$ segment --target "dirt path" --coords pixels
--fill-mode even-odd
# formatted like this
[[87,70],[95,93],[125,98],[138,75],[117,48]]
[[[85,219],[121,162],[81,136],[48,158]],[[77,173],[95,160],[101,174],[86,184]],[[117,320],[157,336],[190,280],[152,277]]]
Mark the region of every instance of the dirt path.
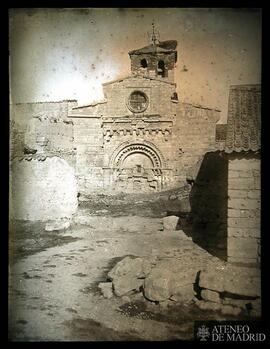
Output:
[[141,293],[134,296],[130,301],[120,298],[105,299],[99,292],[97,285],[101,281],[106,281],[107,273],[117,261],[128,255],[149,257],[155,255],[160,259],[185,257],[186,262],[192,267],[193,261],[200,261],[204,266],[213,257],[199,247],[194,248],[192,241],[179,239],[177,231],[169,233],[161,231],[161,218],[130,216],[89,216],[89,209],[80,209],[71,227],[62,233],[45,232],[43,223],[31,223],[17,224],[12,245],[14,254],[18,258],[13,258],[10,267],[9,327],[11,340],[43,341],[54,340],[66,341],[127,340],[177,340],[193,338],[193,321],[205,318],[222,319],[218,315],[199,310],[194,304],[184,305],[172,304],[169,308],[145,300]]

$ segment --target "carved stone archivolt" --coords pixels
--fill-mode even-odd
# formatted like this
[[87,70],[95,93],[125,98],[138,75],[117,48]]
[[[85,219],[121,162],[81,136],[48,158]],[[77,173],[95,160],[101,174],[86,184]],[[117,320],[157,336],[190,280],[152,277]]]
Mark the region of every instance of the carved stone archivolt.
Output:
[[114,190],[119,191],[123,190],[125,192],[149,192],[161,190],[163,183],[163,169],[166,165],[163,156],[153,143],[144,141],[143,143],[133,143],[125,142],[114,151],[111,157],[109,165],[111,172],[111,183],[114,183]]
[[144,154],[149,157],[153,165],[154,170],[155,169],[160,169],[160,170],[165,167],[165,163],[164,159],[162,155],[155,145],[153,143],[144,141],[146,142],[140,143],[134,143],[126,142],[119,146],[114,152],[111,157],[110,162],[110,167],[113,168],[119,168],[127,157],[134,153],[140,153]]

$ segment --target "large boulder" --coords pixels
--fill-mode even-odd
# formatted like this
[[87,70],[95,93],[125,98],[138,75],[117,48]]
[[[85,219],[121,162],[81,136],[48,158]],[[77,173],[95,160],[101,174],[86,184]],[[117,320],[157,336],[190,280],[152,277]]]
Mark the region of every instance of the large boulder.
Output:
[[108,273],[108,278],[112,280],[114,280],[117,278],[125,276],[136,278],[143,278],[147,275],[148,275],[151,269],[151,263],[150,261],[140,257],[135,258],[133,257],[128,256],[116,264],[112,270]]
[[130,293],[135,291],[139,291],[143,283],[144,279],[150,272],[152,266],[151,261],[140,257],[136,258],[128,256],[116,264],[112,270],[108,274],[108,278],[112,281],[114,293],[118,296],[123,296]]
[[168,273],[163,272],[159,272],[159,273],[155,272],[154,274],[145,279],[144,284],[144,294],[146,298],[152,301],[164,301],[170,298],[171,297],[170,284],[170,277],[168,277]]
[[190,265],[188,263],[184,263],[180,260],[163,260],[158,263],[151,271],[149,275],[144,282],[144,294],[146,298],[152,301],[163,301],[172,298],[176,300],[185,302],[191,300],[194,295],[194,285],[196,278],[197,272],[197,268],[190,268]]
[[116,278],[113,282],[113,289],[116,296],[120,297],[137,291],[138,293],[143,284],[143,280],[128,276],[124,276],[126,277],[122,277]]

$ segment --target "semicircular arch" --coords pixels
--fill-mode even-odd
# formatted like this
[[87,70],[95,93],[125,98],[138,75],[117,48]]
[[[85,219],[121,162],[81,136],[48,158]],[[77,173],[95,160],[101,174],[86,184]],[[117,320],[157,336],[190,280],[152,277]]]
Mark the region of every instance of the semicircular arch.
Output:
[[149,157],[152,162],[154,167],[157,168],[164,168],[165,166],[165,162],[163,157],[161,153],[155,145],[150,142],[134,142],[136,143],[129,142],[125,142],[115,149],[110,159],[109,166],[112,167],[121,167],[122,164],[125,159],[132,154],[136,153],[140,153],[144,154],[148,157]]

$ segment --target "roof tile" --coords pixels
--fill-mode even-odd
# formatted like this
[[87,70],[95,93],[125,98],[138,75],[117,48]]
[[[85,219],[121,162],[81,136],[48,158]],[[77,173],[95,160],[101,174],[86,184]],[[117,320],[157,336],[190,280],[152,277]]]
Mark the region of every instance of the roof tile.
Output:
[[261,85],[237,85],[235,86],[231,86],[229,96],[228,118],[227,125],[227,129],[225,145],[225,153],[247,151],[256,151],[260,150],[261,146]]

